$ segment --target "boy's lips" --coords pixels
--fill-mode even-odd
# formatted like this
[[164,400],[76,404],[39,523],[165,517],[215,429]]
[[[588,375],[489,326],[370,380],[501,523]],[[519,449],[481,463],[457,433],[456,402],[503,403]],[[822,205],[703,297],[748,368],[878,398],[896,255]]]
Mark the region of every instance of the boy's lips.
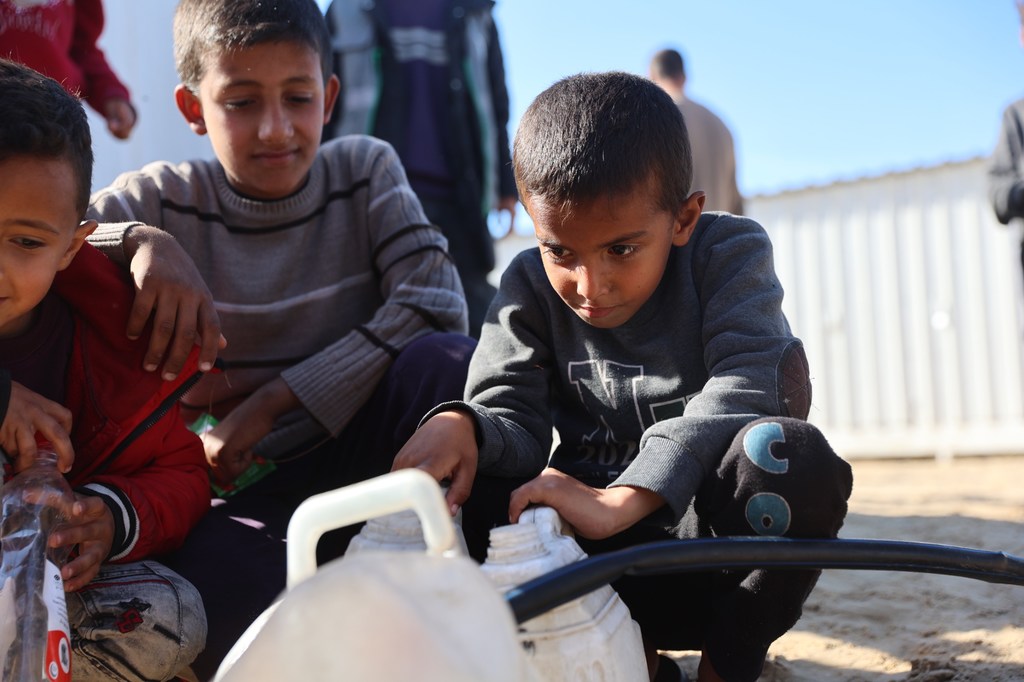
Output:
[[287,150],[267,151],[259,152],[254,156],[259,160],[273,164],[278,163],[285,163],[290,161],[298,154],[298,150],[294,149],[285,149]]
[[596,319],[604,317],[611,313],[615,309],[612,307],[579,306],[579,309],[583,314],[592,319]]

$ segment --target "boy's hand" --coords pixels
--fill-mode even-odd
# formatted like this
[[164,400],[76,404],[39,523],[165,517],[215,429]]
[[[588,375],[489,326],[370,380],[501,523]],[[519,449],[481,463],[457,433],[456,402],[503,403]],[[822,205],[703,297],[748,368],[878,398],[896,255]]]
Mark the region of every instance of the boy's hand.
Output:
[[114,535],[114,521],[110,509],[99,497],[76,494],[69,520],[49,537],[49,547],[72,547],[78,544],[78,555],[70,560],[61,570],[65,591],[71,592],[80,589],[91,581],[96,575],[111,549]]
[[112,135],[119,139],[124,140],[129,137],[137,119],[136,111],[128,101],[122,98],[116,98],[108,101],[104,108],[104,116],[106,120],[108,129]]
[[226,346],[211,294],[190,257],[172,236],[153,226],[133,226],[125,234],[125,251],[137,291],[126,329],[128,337],[134,339],[140,336],[149,318],[153,317],[152,333],[144,363],[145,371],[155,371],[163,360],[163,378],[173,380],[182,369],[193,345],[200,344],[199,367],[201,371],[210,371],[219,350]]
[[74,454],[69,435],[72,425],[72,416],[68,409],[26,388],[17,382],[12,381],[8,409],[0,428],[0,446],[10,455],[15,457],[15,471],[21,471],[32,464],[37,452],[36,433],[40,434],[53,444],[58,456],[58,468],[63,474],[70,470],[74,460]]
[[517,523],[522,512],[532,504],[552,507],[584,538],[595,540],[606,538],[625,530],[663,505],[665,500],[656,493],[645,489],[626,486],[603,489],[591,487],[556,469],[546,468],[534,479],[513,491],[510,499],[509,516],[511,523]]
[[416,431],[396,455],[392,469],[420,468],[439,481],[449,480],[450,484],[446,497],[450,512],[453,516],[470,495],[477,469],[479,453],[476,440],[475,423],[473,417],[463,411],[447,411],[434,415]]
[[299,407],[300,403],[285,381],[279,377],[264,385],[238,405],[212,429],[202,435],[206,456],[215,480],[222,485],[231,483],[253,463],[252,447],[270,432],[279,417]]

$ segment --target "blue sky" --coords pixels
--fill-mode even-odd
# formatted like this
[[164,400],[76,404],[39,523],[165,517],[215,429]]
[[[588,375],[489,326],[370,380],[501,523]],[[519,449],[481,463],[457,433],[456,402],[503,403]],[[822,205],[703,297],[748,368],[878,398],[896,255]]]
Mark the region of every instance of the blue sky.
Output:
[[660,47],[679,48],[687,62],[689,95],[717,112],[732,128],[737,144],[740,189],[745,195],[764,193],[987,155],[995,143],[1002,108],[1024,94],[1024,47],[1020,45],[1018,13],[1011,0],[496,0],[495,14],[503,45],[512,110],[510,135],[531,99],[558,78],[583,71],[622,70],[646,75],[649,58]]
[[509,133],[533,97],[558,78],[581,71],[622,70],[646,75],[649,56],[662,47],[675,47],[685,55],[689,75],[688,94],[719,113],[732,127],[737,143],[741,192],[755,194],[987,155],[995,142],[1002,107],[1024,94],[1024,47],[1020,46],[1018,16],[1013,0],[626,0],[497,0],[495,14],[503,43],[513,116]]

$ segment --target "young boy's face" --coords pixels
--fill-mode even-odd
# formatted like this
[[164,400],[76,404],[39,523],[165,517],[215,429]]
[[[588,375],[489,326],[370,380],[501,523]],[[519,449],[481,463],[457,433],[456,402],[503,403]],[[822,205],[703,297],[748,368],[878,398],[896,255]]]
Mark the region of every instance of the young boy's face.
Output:
[[338,91],[338,80],[333,75],[325,87],[319,56],[312,48],[297,42],[263,43],[231,52],[221,52],[207,56],[198,94],[178,85],[175,101],[195,132],[209,135],[215,153],[225,170],[228,180],[237,192],[253,198],[270,200],[288,197],[303,186],[321,141],[322,128],[328,119]]
[[700,191],[690,196],[676,214],[656,207],[652,193],[644,187],[627,195],[601,200],[578,207],[568,218],[563,218],[559,211],[531,202],[531,196],[522,201],[533,221],[546,275],[560,298],[585,322],[597,328],[614,328],[627,322],[653,294],[662,278],[671,247],[685,245],[692,233],[700,214],[704,196]]
[[78,187],[71,164],[66,159],[47,159],[30,156],[17,156],[0,162],[0,338],[16,337],[29,330],[33,319],[33,311],[48,292],[56,273],[69,265],[86,237],[97,226],[94,221],[80,223],[76,202]]

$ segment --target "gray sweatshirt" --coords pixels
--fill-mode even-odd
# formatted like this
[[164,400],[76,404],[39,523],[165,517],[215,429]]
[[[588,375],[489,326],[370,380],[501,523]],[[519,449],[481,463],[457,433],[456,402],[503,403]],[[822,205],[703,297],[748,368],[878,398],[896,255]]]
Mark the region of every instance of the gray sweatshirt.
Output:
[[560,300],[545,276],[538,248],[520,253],[506,270],[469,369],[464,403],[449,404],[434,411],[466,406],[474,412],[480,436],[479,471],[493,475],[536,475],[548,462],[554,426],[559,441],[549,464],[593,486],[628,485],[655,491],[666,500],[676,520],[682,516],[703,478],[716,467],[740,427],[761,416],[806,417],[810,402],[810,384],[802,344],[792,333],[781,309],[783,291],[774,271],[771,243],[762,226],[747,218],[709,212],[703,215],[689,244],[673,249],[660,284],[653,295],[628,322],[614,329],[599,329],[586,324]]

